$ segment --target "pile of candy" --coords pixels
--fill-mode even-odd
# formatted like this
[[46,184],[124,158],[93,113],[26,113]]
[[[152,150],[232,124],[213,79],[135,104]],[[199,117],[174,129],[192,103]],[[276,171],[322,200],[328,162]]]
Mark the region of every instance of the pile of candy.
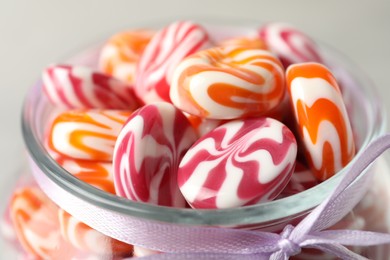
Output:
[[[43,71],[43,91],[53,105],[66,109],[50,123],[47,132],[47,149],[59,165],[75,176],[99,189],[136,201],[163,206],[216,209],[246,206],[292,195],[310,188],[331,177],[351,160],[355,153],[353,134],[339,86],[331,71],[326,66],[314,41],[300,31],[286,24],[274,23],[266,24],[252,33],[218,41],[202,26],[188,21],[174,22],[158,31],[148,30],[134,30],[114,35],[101,49],[99,72],[87,67],[66,65],[52,65]],[[118,256],[132,255],[133,248],[103,235],[85,225],[54,205],[35,187],[27,187],[15,193],[10,206],[10,215],[19,239],[27,251],[39,257],[46,258],[56,250],[72,252],[70,248],[97,254],[109,253]],[[134,248],[135,255],[149,254],[147,250]],[[44,222],[46,227],[38,233],[33,228]],[[42,212],[32,221],[27,216],[36,211]],[[50,247],[64,239],[63,248]],[[106,246],[98,246],[103,240]]]

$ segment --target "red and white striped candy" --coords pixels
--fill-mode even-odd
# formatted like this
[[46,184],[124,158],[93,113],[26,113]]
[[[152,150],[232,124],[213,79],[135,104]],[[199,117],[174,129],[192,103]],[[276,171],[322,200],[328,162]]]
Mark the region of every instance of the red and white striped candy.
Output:
[[139,61],[137,69],[135,90],[138,97],[146,103],[158,101],[170,101],[169,94],[169,86],[172,78],[173,72],[179,62],[184,58],[200,50],[211,46],[206,30],[198,25],[188,21],[180,21],[171,24],[164,28],[155,35],[145,49]]
[[253,204],[270,200],[274,198],[283,190],[290,178],[294,168],[297,150],[295,138],[289,129],[277,120],[263,117],[229,122],[215,129],[202,137],[190,148],[181,161],[178,173],[178,181],[180,189],[189,204],[194,208],[230,208]]
[[306,154],[306,158],[311,170],[319,180],[325,180],[331,177],[338,171],[348,164],[355,154],[355,146],[351,126],[342,96],[337,83],[331,72],[323,65],[316,63],[291,64],[286,73],[288,89],[296,120],[299,136],[303,143]]
[[129,119],[124,126],[119,135],[115,146],[113,163],[114,169],[114,181],[117,194],[132,200],[166,206],[185,207],[185,201],[181,194],[177,185],[177,171],[180,160],[186,151],[196,141],[196,135],[194,130],[184,115],[170,103],[162,102],[158,102],[154,104],[147,105],[136,111]]
[[49,133],[49,148],[55,152],[63,156],[76,159],[92,160],[107,161],[111,161],[116,139],[123,125],[131,114],[131,111],[111,110],[76,110],[64,112],[54,120]]
[[43,89],[45,94],[54,105],[65,107],[70,109],[77,108],[89,108],[120,109],[135,110],[139,105],[132,86],[107,75],[92,70],[86,67],[63,65],[54,65],[45,69],[42,76],[43,82]]
[[66,241],[72,245],[76,248],[85,252],[113,257],[122,256],[131,256],[133,250],[133,246],[119,241],[105,235],[93,229],[82,222],[81,222],[68,213],[62,209],[59,209],[58,213],[58,217],[60,225],[61,234],[65,241]]
[[217,47],[199,52],[183,60],[177,67],[175,71],[171,86],[170,93],[171,100],[174,105],[187,113],[202,117],[213,119],[231,119],[263,115],[277,106],[283,99],[285,91],[284,71],[283,67],[278,58],[271,53],[267,51],[259,49],[250,49],[232,46],[234,47]]
[[95,161],[91,161],[70,159],[62,157],[56,159],[57,163],[70,173],[79,179],[99,189],[110,193],[115,194],[115,190],[113,178],[113,171],[111,163]]
[[259,32],[260,36],[265,42],[270,50],[276,54],[280,59],[286,68],[290,65],[295,63],[306,62],[317,62],[321,63],[322,59],[316,43],[306,35],[297,29],[290,25],[283,23],[269,23],[261,27]]

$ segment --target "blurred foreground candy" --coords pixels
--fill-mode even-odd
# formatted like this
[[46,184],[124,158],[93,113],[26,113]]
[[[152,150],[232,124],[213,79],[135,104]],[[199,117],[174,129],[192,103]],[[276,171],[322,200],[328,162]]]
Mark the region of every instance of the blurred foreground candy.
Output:
[[329,178],[344,167],[355,156],[355,147],[352,130],[340,90],[336,81],[331,72],[323,65],[316,63],[303,63],[290,66],[286,73],[287,83],[297,125],[299,136],[303,143],[306,154],[306,158],[311,169],[315,176],[320,180],[325,180]]
[[184,115],[170,103],[162,102],[147,105],[136,111],[128,120],[121,131],[116,142],[113,161],[114,171],[114,181],[117,194],[132,200],[165,206],[184,207],[185,201],[180,192],[177,183],[177,171],[180,160],[186,151],[196,141],[196,135],[194,130]]
[[135,110],[139,105],[132,86],[109,76],[92,70],[86,67],[66,65],[54,65],[45,69],[42,76],[43,82],[43,88],[44,92],[51,102],[55,105],[70,109],[89,108],[120,109]]
[[135,91],[139,98],[147,104],[156,101],[170,101],[169,94],[169,88],[172,78],[173,72],[179,62],[186,57],[202,49],[210,47],[209,38],[205,29],[198,25],[188,21],[180,21],[171,24],[159,31],[152,39],[145,49],[140,59],[137,70]]
[[277,106],[283,99],[285,91],[284,71],[283,67],[278,58],[268,51],[257,49],[252,49],[236,47],[217,47],[210,49],[201,51],[183,60],[176,68],[171,86],[170,95],[173,104],[183,111],[196,116],[214,119],[232,119],[253,116],[263,115]]
[[285,187],[291,176],[295,163],[297,148],[295,138],[289,129],[280,122],[270,118],[255,118],[251,119],[231,121],[215,129],[202,137],[190,148],[181,161],[178,174],[178,181],[180,189],[189,204],[194,208],[230,208],[253,204],[274,199]]
[[149,43],[155,32],[151,30],[143,30],[139,30],[127,31],[113,35],[103,47],[100,54],[99,66],[102,71],[129,84],[133,85],[135,82],[136,67],[141,56],[147,44]]
[[278,56],[286,68],[290,65],[295,63],[308,62],[323,62],[321,57],[317,46],[313,40],[309,38],[309,37],[292,26],[284,23],[269,23],[260,28],[260,38],[264,40],[268,48]]
[[225,40],[219,43],[218,42],[218,46],[227,47],[236,47],[252,49],[257,49],[268,50],[268,49],[265,43],[262,39],[255,37],[235,37],[237,38],[233,38]]
[[126,120],[131,115],[131,111],[107,110],[74,110],[62,113],[54,120],[49,133],[49,148],[55,152],[63,156],[76,159],[107,161],[111,161],[114,147],[117,136]]

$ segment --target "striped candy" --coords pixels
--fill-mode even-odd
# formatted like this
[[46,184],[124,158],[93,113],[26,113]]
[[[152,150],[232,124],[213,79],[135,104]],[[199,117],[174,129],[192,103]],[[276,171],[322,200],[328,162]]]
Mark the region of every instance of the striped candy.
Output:
[[227,47],[233,47],[231,46],[238,47],[252,49],[257,49],[268,50],[268,49],[265,43],[262,39],[255,37],[235,37],[237,38],[233,38],[225,40],[219,43],[218,42],[218,46]]
[[170,101],[169,94],[169,87],[172,77],[173,72],[178,63],[184,58],[200,50],[210,46],[209,38],[205,29],[198,25],[188,21],[180,21],[169,25],[157,33],[146,47],[142,55],[138,64],[137,70],[135,90],[138,97],[146,103],[158,101]]
[[185,201],[178,188],[176,180],[177,170],[179,162],[185,152],[192,144],[196,140],[196,136],[195,132],[183,114],[171,104],[164,102],[157,102],[157,103],[145,106],[133,113],[123,128],[118,137],[115,147],[113,163],[114,169],[114,181],[117,194],[132,200],[165,206],[184,207]]
[[292,65],[288,68],[286,74],[288,89],[296,120],[299,136],[304,146],[306,153],[306,157],[311,170],[319,180],[325,180],[333,176],[336,172],[344,167],[355,156],[355,146],[351,127],[340,90],[335,79],[330,71],[323,65],[316,63],[303,63]]
[[317,46],[313,40],[312,40],[306,35],[290,25],[283,23],[269,23],[260,28],[260,38],[264,40],[270,50],[276,54],[280,59],[286,68],[290,65],[296,63],[313,61],[311,62],[322,62],[321,56]]
[[134,30],[132,31],[127,31],[119,33],[111,37],[103,47],[100,54],[99,65],[100,68],[103,72],[132,85],[135,83],[135,76],[136,66],[145,48],[155,33],[154,31],[148,30]]
[[56,159],[57,163],[70,173],[79,179],[99,189],[110,193],[115,194],[115,190],[113,178],[112,163],[94,161],[90,161],[70,159],[61,157]]
[[24,250],[34,257],[41,259],[51,259],[56,256],[62,255],[71,250],[66,243],[62,240],[59,227],[59,223],[57,215],[58,209],[57,207],[42,191],[35,187],[23,187],[14,192],[10,205],[10,213],[12,222],[18,239]]
[[71,215],[65,211],[60,208],[58,212],[58,217],[60,226],[61,234],[65,241],[66,241],[72,245],[76,248],[82,251],[99,255],[105,255],[108,257],[131,256],[133,250],[133,246],[119,241],[105,235],[93,229],[82,222],[79,221]]
[[70,109],[89,108],[122,109],[135,110],[139,105],[132,86],[102,73],[96,72],[86,67],[63,65],[54,65],[45,69],[42,76],[44,92],[48,98],[54,105],[64,107]]
[[63,156],[76,159],[92,160],[107,161],[111,161],[116,138],[127,118],[131,115],[131,111],[107,110],[75,110],[62,113],[54,120],[49,133],[49,148]]
[[209,119],[196,116],[189,114],[184,112],[183,114],[185,115],[190,123],[197,133],[199,137],[209,132],[225,122],[227,121],[221,120]]
[[270,200],[274,198],[283,190],[290,178],[294,167],[297,148],[295,138],[289,129],[277,120],[265,117],[242,120],[237,120],[229,122],[215,129],[202,137],[190,148],[181,161],[178,173],[178,181],[180,189],[189,204],[194,208],[230,208],[253,204]]
[[170,96],[173,104],[184,111],[197,116],[215,119],[230,119],[262,115],[276,107],[282,100],[285,92],[284,71],[283,67],[279,60],[274,55],[267,51],[258,49],[251,49],[236,47],[218,47],[202,51],[183,60],[176,68],[172,82]]

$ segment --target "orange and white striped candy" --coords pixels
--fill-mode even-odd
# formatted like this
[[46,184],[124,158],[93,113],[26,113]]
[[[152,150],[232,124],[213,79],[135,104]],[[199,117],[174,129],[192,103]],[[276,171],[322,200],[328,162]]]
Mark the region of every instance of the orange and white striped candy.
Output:
[[244,48],[257,49],[268,50],[268,49],[265,42],[261,39],[256,37],[234,37],[236,38],[231,38],[223,41],[218,44],[218,46],[227,47],[232,46]]
[[283,67],[278,58],[268,51],[257,49],[252,49],[236,47],[218,47],[201,51],[183,60],[176,68],[173,78],[170,91],[171,102],[180,109],[188,113],[196,116],[214,119],[231,119],[263,115],[277,106],[283,99],[285,90],[284,71]]
[[104,255],[112,257],[125,256],[131,256],[133,250],[133,246],[119,241],[105,235],[93,229],[77,219],[62,209],[59,209],[58,213],[58,217],[60,226],[61,234],[65,240],[76,248],[82,251],[99,255]]
[[107,161],[111,161],[114,147],[117,136],[126,120],[131,115],[131,111],[109,110],[73,110],[62,113],[54,120],[49,133],[49,148],[55,152],[63,156],[76,159]]
[[53,257],[60,256],[64,257],[73,250],[62,238],[61,236],[57,214],[58,214],[58,208],[41,190],[36,187],[27,186],[19,189],[14,192],[10,205],[10,215],[17,237],[23,248],[29,254],[39,259],[52,259]]
[[79,179],[99,189],[110,193],[115,195],[115,189],[114,185],[112,164],[107,162],[92,161],[71,159],[61,157],[56,159],[57,163],[70,173]]
[[145,48],[155,33],[153,30],[139,30],[127,31],[116,34],[110,38],[101,50],[99,62],[99,66],[102,71],[114,77],[130,84],[134,84],[135,80],[135,73],[137,64]]
[[329,70],[324,66],[318,63],[302,63],[291,65],[287,70],[286,75],[287,85],[297,124],[298,133],[306,151],[306,158],[311,169],[315,176],[320,180],[325,180],[331,177],[339,170],[343,168],[355,155],[355,146],[351,126],[342,96],[335,78]]

